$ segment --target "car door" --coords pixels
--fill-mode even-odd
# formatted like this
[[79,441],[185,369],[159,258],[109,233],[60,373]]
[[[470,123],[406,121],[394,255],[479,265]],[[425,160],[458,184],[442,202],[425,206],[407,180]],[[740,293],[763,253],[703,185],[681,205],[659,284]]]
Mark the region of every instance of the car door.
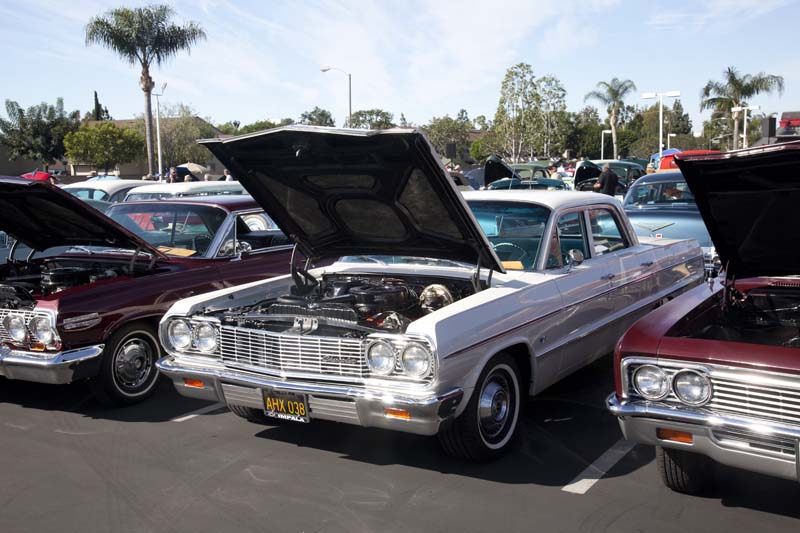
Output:
[[[563,377],[584,365],[595,357],[594,339],[597,327],[613,312],[613,306],[608,295],[611,285],[609,258],[592,254],[591,250],[585,209],[579,209],[558,213],[551,235],[551,246],[545,267],[547,271],[561,274],[555,281],[564,303],[563,321],[561,325],[559,354],[560,358],[559,377]],[[579,250],[584,256],[584,261],[580,264],[569,264],[568,254],[572,250]],[[556,252],[560,254],[560,259],[553,259]]]

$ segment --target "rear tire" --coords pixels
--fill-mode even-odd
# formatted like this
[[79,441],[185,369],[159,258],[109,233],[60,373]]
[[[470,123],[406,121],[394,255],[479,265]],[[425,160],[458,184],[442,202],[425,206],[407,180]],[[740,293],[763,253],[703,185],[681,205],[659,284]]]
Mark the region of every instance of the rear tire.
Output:
[[135,322],[121,327],[108,337],[102,356],[100,374],[89,382],[96,399],[107,406],[126,406],[136,404],[150,397],[156,389],[159,374],[155,364],[161,355],[159,344],[153,327],[144,322]]
[[510,355],[502,352],[493,357],[487,364],[481,373],[474,391],[463,413],[447,428],[439,432],[438,437],[445,452],[450,455],[470,460],[483,461],[498,458],[507,452],[516,435],[521,407],[520,373],[515,361]]
[[656,453],[657,466],[662,480],[667,487],[676,492],[687,494],[697,494],[701,492],[711,484],[713,473],[713,461],[706,456],[681,450],[656,446]]

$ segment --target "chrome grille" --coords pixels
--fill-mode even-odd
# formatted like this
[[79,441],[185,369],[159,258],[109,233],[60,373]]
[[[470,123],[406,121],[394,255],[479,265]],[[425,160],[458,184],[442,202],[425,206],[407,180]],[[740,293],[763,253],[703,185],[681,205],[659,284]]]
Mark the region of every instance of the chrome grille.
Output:
[[747,432],[738,430],[720,429],[716,429],[712,431],[714,439],[721,445],[725,447],[743,450],[749,452],[772,457],[776,457],[789,460],[794,461],[796,456],[797,440],[784,437]]
[[800,389],[791,389],[772,385],[766,386],[730,379],[717,377],[712,375],[711,380],[713,388],[712,400],[706,405],[711,409],[730,412],[753,417],[785,421],[800,425]]
[[354,339],[305,335],[294,335],[230,326],[222,326],[220,330],[220,350],[223,363],[227,365],[267,370],[279,373],[286,372],[294,372],[346,377],[364,378],[367,374],[366,362],[363,356],[361,339]]
[[34,317],[39,316],[49,317],[46,313],[32,311],[0,308],[0,341],[5,342],[13,342],[3,324],[3,319],[10,314],[16,314],[22,316],[26,324]]

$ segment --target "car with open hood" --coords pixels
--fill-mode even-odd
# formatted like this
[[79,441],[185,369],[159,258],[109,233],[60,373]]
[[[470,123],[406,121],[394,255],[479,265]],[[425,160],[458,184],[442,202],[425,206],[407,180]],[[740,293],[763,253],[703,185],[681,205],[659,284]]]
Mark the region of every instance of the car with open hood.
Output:
[[800,482],[800,261],[796,228],[800,227],[800,182],[797,169],[800,164],[800,143],[789,143],[720,154],[676,157],[721,260],[724,275],[659,308],[633,326],[620,341],[615,356],[616,391],[607,398],[607,406],[618,418],[625,437],[631,441],[655,446],[658,468],[665,484],[675,491],[693,493],[703,490],[712,478],[712,468],[718,463]]
[[154,389],[158,373],[155,364],[162,351],[157,339],[157,322],[174,301],[192,295],[288,272],[288,263],[292,246],[258,205],[248,196],[141,202],[113,204],[106,216],[68,193],[47,183],[5,177],[0,180],[0,229],[13,237],[6,264],[0,265],[0,377],[61,385],[88,378],[98,398],[107,403],[128,404],[145,399]]
[[[516,433],[524,397],[538,392],[611,350],[623,329],[663,300],[702,281],[702,254],[694,241],[640,242],[626,220],[619,201],[608,196],[566,191],[458,191],[422,132],[404,129],[369,131],[292,126],[206,143],[310,261],[292,264],[291,275],[177,301],[161,321],[160,337],[168,353],[157,365],[183,395],[223,402],[236,414],[252,421],[286,420],[304,423],[318,419],[438,436],[447,452],[482,460],[505,452]],[[312,268],[316,260],[341,258],[329,267]]]

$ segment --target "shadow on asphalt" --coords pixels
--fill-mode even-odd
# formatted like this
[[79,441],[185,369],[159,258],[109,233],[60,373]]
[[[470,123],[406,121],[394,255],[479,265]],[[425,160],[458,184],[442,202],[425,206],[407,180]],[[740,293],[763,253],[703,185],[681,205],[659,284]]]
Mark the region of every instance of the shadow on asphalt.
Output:
[[171,383],[162,377],[153,396],[140,404],[124,407],[108,407],[97,402],[94,398],[87,383],[79,382],[68,385],[50,385],[0,378],[0,403],[15,404],[25,408],[52,411],[72,412],[94,419],[127,422],[162,422],[167,421],[208,405],[210,403],[179,396]]
[[[526,403],[518,438],[509,454],[493,462],[476,463],[450,458],[440,449],[437,439],[371,428],[367,429],[324,421],[314,421],[310,424],[284,424],[263,429],[256,436],[300,446],[331,451],[351,460],[380,465],[396,464],[510,484],[536,484],[559,487],[568,484],[596,459],[621,438],[616,419],[604,410],[603,401],[613,387],[610,357],[604,357],[592,365],[574,374]],[[653,454],[640,453],[637,461],[626,461],[627,467],[611,475],[622,476],[653,461]]]

